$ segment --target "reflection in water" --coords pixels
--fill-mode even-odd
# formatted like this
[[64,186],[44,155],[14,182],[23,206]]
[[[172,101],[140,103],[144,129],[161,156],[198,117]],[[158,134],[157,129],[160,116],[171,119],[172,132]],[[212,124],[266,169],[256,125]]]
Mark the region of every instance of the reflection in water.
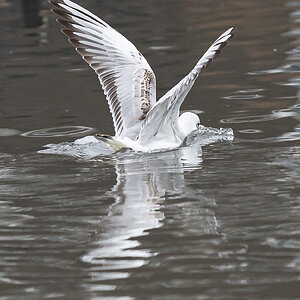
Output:
[[[281,141],[291,141],[300,140],[300,132],[299,128],[300,116],[300,79],[299,75],[294,77],[290,77],[287,82],[283,83],[283,85],[292,86],[296,87],[298,91],[296,94],[297,98],[296,103],[286,109],[274,111],[274,115],[278,115],[282,117],[290,117],[296,120],[299,123],[294,127],[294,131],[285,133],[277,138]],[[299,74],[300,70],[299,68],[300,64],[299,62],[300,32],[299,28],[295,29],[291,29],[286,35],[291,36],[295,36],[295,41],[291,44],[295,45],[295,48],[287,51],[286,63],[277,69],[278,72],[291,73]],[[288,6],[296,7],[294,12],[290,13],[290,19],[292,23],[297,24],[299,21],[300,8],[299,10],[300,2],[298,1],[287,2]],[[277,70],[273,70],[274,72]]]
[[[291,62],[292,60],[293,64],[299,65],[299,61],[300,59],[299,55],[300,41],[300,28],[297,28],[297,30],[295,30],[295,34],[293,34],[294,30],[291,30],[288,34],[296,35],[295,36],[295,40],[293,43],[294,46],[295,44],[295,48],[291,50],[287,51],[287,56],[286,60]],[[291,107],[290,106],[290,111],[293,112],[291,116],[297,120],[299,123],[300,121],[300,79],[299,75],[294,77],[290,78],[288,83],[285,84],[287,85],[291,85],[297,87],[298,91],[297,92],[297,100],[295,104]],[[290,14],[290,18],[292,23],[297,24],[299,23],[300,6],[300,2],[298,1],[293,1],[286,4],[289,5],[295,6],[296,9]]]
[[[296,142],[300,142],[300,132],[299,128],[300,116],[300,79],[299,75],[300,69],[300,32],[299,28],[291,28],[289,31],[282,34],[287,37],[296,37],[290,44],[293,45],[293,49],[289,49],[285,52],[286,56],[284,62],[280,64],[275,63],[275,68],[270,69],[266,69],[248,72],[249,75],[265,77],[270,76],[274,81],[275,76],[280,74],[287,75],[282,77],[280,82],[273,82],[272,90],[274,88],[274,83],[284,86],[291,86],[297,88],[296,96],[288,96],[285,94],[276,96],[273,100],[269,100],[273,102],[270,107],[277,106],[280,99],[281,103],[287,102],[289,104],[283,108],[279,104],[279,109],[267,110],[263,110],[264,113],[258,113],[258,110],[253,110],[254,107],[261,109],[263,106],[268,107],[268,100],[262,101],[265,96],[260,93],[267,92],[265,88],[259,88],[242,90],[238,90],[222,99],[239,102],[243,108],[237,111],[237,116],[222,119],[220,123],[231,124],[236,124],[236,126],[244,125],[238,132],[245,134],[255,134],[263,137],[250,142],[261,143]],[[300,6],[300,1],[291,1],[286,3],[287,8],[292,6],[293,10],[289,15],[291,24],[299,24]],[[270,124],[278,130],[271,130],[267,124]],[[289,100],[297,99],[295,103],[290,104]],[[251,109],[251,115],[247,109],[247,104]],[[267,138],[263,131],[269,131]],[[272,50],[277,53],[277,47]],[[243,128],[247,125],[252,128]],[[249,103],[254,102],[253,107]],[[244,137],[243,141],[248,141]],[[275,98],[277,102],[275,105]]]
[[42,25],[42,19],[40,15],[39,16],[41,0],[29,0],[31,1],[26,0],[22,0],[22,10],[24,23],[24,27],[30,28],[35,27]]
[[[293,28],[284,34],[286,36],[292,36],[296,38],[291,44],[295,45],[293,49],[286,51],[287,56],[285,60],[285,63],[273,69],[265,70],[261,70],[248,73],[251,75],[265,75],[282,73],[291,74],[296,74],[296,76],[289,77],[288,81],[280,84],[287,86],[292,86],[298,89],[296,96],[296,103],[287,108],[281,109],[273,110],[271,114],[263,116],[259,116],[258,118],[252,117],[239,117],[226,120],[222,120],[225,122],[237,123],[241,123],[245,121],[250,122],[256,122],[267,121],[284,118],[290,118],[295,119],[297,123],[293,131],[286,132],[279,136],[273,139],[264,139],[269,142],[273,141],[277,142],[290,141],[296,141],[300,140],[300,132],[299,128],[300,116],[300,78],[298,75],[300,71],[300,59],[299,55],[300,43],[300,32],[299,28]],[[295,8],[290,14],[291,23],[295,24],[299,24],[300,6],[300,1],[291,1],[287,2],[286,6]]]
[[[133,154],[129,156],[124,156],[118,159],[115,169],[117,174],[116,184],[108,194],[115,199],[115,203],[110,207],[108,216],[103,218],[100,225],[101,231],[97,233],[92,245],[92,249],[82,257],[82,261],[94,265],[91,268],[91,276],[94,282],[110,279],[126,278],[130,274],[128,270],[134,268],[138,268],[146,264],[148,259],[156,254],[149,249],[139,248],[140,244],[138,238],[148,234],[148,231],[163,226],[164,214],[161,210],[164,198],[168,194],[175,194],[184,195],[186,191],[184,175],[184,171],[191,170],[196,167],[202,162],[201,153],[201,147],[195,145],[194,147],[182,148],[178,150],[156,154],[139,155]],[[216,231],[216,221],[213,214],[208,214],[209,220],[205,220],[205,226],[204,231],[212,233]],[[105,285],[105,288],[110,289],[114,287]],[[214,228],[207,228],[209,226]]]
[[[171,151],[146,153],[139,153],[125,150],[115,154],[105,152],[105,145],[92,136],[87,136],[70,143],[62,143],[55,145],[46,145],[46,149],[39,151],[39,153],[68,155],[84,159],[91,159],[111,161],[111,157],[116,159],[115,169],[117,177],[115,186],[105,195],[114,198],[114,203],[109,209],[109,214],[100,220],[99,231],[94,236],[90,250],[81,257],[82,261],[90,265],[89,270],[92,288],[89,283],[88,289],[94,290],[112,290],[118,286],[103,283],[103,281],[127,278],[131,275],[130,270],[142,267],[147,263],[149,259],[157,254],[140,243],[139,238],[148,234],[150,230],[156,229],[162,226],[165,218],[162,208],[166,196],[180,195],[180,199],[187,197],[196,199],[199,205],[199,188],[197,191],[198,195],[194,197],[194,192],[192,188],[186,187],[184,173],[193,170],[199,170],[199,166],[202,162],[202,150],[201,145],[205,145],[219,141],[233,141],[233,135],[232,128],[220,129],[205,127],[200,130],[192,132],[185,141],[186,146]],[[198,218],[197,223],[198,232],[214,236],[217,232],[217,224],[214,214],[214,210],[206,206],[202,208],[197,207]],[[191,213],[188,208],[182,215]],[[109,159],[102,155],[109,154]]]

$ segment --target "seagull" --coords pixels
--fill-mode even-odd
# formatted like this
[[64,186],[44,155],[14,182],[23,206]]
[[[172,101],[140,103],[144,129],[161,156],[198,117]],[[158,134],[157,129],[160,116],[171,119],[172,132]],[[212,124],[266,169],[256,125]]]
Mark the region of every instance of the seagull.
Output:
[[156,102],[156,80],[154,72],[144,57],[131,42],[101,19],[86,9],[69,0],[53,0],[49,1],[53,6],[52,11],[60,17],[56,20],[63,27],[62,31],[76,50],[95,72],[99,80],[107,100],[112,117],[115,131],[114,137],[97,133],[95,137],[108,145],[114,152],[124,148],[130,148],[136,151],[148,152],[179,147],[190,133],[202,127],[199,117],[195,113],[189,112],[180,113],[180,107],[200,73],[220,54],[222,49],[227,45],[227,41],[234,36],[232,27],[226,31],[211,45],[188,75],[187,75],[176,85]]

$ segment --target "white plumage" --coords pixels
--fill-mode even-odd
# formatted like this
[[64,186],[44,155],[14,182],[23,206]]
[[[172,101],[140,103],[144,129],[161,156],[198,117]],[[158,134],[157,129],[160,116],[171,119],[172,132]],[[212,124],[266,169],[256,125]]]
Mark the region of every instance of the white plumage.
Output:
[[61,17],[57,20],[63,27],[62,31],[68,37],[71,44],[75,47],[77,51],[96,73],[98,77],[109,105],[115,130],[115,137],[99,136],[101,140],[107,143],[115,150],[121,147],[129,147],[139,151],[149,151],[164,148],[171,148],[178,147],[183,141],[187,134],[196,129],[200,121],[197,115],[193,114],[189,120],[179,117],[179,110],[182,103],[201,71],[207,67],[215,57],[220,54],[221,50],[232,36],[233,27],[224,32],[209,48],[188,75],[156,102],[156,81],[154,73],[146,60],[131,42],[98,17],[70,0],[49,1],[54,6],[53,11]]

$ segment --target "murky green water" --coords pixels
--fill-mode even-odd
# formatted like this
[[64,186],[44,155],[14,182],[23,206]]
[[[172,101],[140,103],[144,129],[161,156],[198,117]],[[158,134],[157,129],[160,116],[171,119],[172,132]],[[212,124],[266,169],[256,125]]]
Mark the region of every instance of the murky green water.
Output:
[[1,299],[270,299],[300,299],[300,43],[300,1],[279,0],[229,1],[199,1],[193,0],[147,1],[77,1],[101,17],[131,40],[147,58],[157,76],[159,97],[187,73],[214,39],[227,28],[236,25],[236,36],[222,54],[200,77],[183,105],[183,109],[196,111],[205,125],[213,127],[232,127],[236,135],[232,143],[215,143],[202,147],[202,157],[182,149],[158,154],[126,154],[89,160],[67,156],[37,153],[45,144],[67,142],[94,132],[114,133],[111,117],[97,78],[66,41],[46,2],[0,0],[0,293]]

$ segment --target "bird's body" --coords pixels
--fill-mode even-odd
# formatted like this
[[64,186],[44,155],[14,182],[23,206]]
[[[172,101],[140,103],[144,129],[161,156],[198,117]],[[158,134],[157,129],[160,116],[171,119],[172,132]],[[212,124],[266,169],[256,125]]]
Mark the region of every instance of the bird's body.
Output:
[[132,43],[102,20],[77,4],[69,0],[55,0],[49,2],[54,6],[53,11],[61,17],[57,20],[63,27],[63,32],[69,39],[70,43],[74,45],[77,51],[96,73],[106,96],[112,116],[116,135],[112,137],[98,134],[97,138],[104,142],[114,151],[124,147],[132,148],[133,150],[146,152],[161,149],[175,148],[181,145],[187,135],[200,127],[200,119],[196,114],[189,112],[180,115],[180,107],[201,71],[207,67],[215,57],[219,55],[229,39],[233,36],[232,32],[234,28],[230,28],[219,37],[209,48],[188,75],[156,102],[156,81],[154,73],[145,59]]

